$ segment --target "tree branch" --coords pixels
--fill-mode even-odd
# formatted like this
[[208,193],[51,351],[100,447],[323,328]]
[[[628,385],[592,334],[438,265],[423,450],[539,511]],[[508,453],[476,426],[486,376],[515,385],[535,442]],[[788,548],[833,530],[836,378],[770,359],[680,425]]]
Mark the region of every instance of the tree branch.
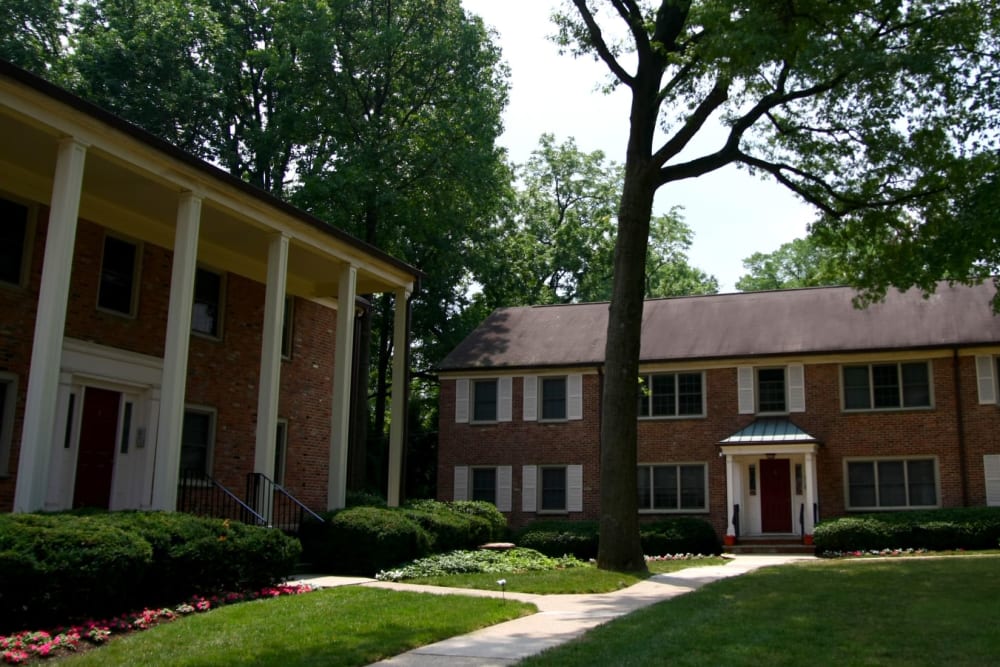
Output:
[[720,79],[709,93],[687,119],[684,124],[653,156],[653,164],[659,167],[663,165],[670,159],[680,153],[698,133],[715,110],[719,108],[728,98],[728,83]]
[[593,48],[617,78],[629,87],[633,87],[635,80],[618,62],[605,41],[601,29],[587,5],[586,0],[573,0],[573,4],[577,7],[587,28]]

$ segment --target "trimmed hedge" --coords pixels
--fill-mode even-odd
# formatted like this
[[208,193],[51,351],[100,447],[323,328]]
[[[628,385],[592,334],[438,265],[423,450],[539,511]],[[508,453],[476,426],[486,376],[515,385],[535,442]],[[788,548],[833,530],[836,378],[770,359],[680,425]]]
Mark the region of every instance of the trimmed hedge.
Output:
[[[599,542],[599,525],[597,521],[541,520],[529,524],[519,531],[515,540],[518,546],[534,549],[548,556],[572,555],[583,560],[597,558]],[[687,517],[674,517],[640,524],[640,538],[644,553],[651,556],[687,553],[713,555],[721,553],[721,545],[713,527],[702,519]]]
[[582,560],[597,558],[599,526],[598,521],[586,520],[538,520],[527,525],[519,531],[515,537],[515,542],[521,547],[533,549],[551,557],[559,557],[565,555],[571,555]]
[[677,517],[640,524],[640,536],[644,554],[652,556],[683,554],[719,555],[722,551],[722,546],[714,529],[708,522],[701,519],[688,517]]
[[966,550],[996,549],[1000,540],[1000,508],[979,507],[975,508],[955,508],[921,511],[874,513],[834,519],[817,524],[814,534],[814,542],[818,553],[891,549]]
[[174,513],[143,512],[84,513],[0,515],[0,630],[54,625],[89,616],[108,616],[139,607],[175,603],[192,595],[245,590],[276,583],[293,569],[301,550],[297,541],[277,531]]
[[355,507],[326,513],[324,523],[311,522],[304,524],[300,533],[304,548],[304,559],[316,569],[326,572],[372,576],[377,572],[431,553],[473,548],[505,536],[507,520],[492,506],[485,503],[447,503],[431,500],[415,500],[400,508]]

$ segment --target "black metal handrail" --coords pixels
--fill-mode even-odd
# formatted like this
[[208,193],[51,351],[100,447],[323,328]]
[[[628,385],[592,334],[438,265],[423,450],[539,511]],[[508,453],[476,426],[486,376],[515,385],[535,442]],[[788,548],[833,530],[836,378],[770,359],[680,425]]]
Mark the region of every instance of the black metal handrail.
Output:
[[818,503],[814,502],[813,505],[813,526],[815,527],[819,522],[819,514]]
[[800,503],[799,521],[800,527],[800,535],[804,538],[805,535],[804,520],[805,505]]
[[214,478],[202,472],[190,470],[185,470],[180,473],[178,488],[177,511],[203,516],[234,520],[253,525],[267,525],[265,518]]
[[308,507],[281,485],[275,482],[263,473],[249,473],[247,477],[247,489],[246,498],[248,503],[252,503],[257,509],[257,513],[266,518],[265,525],[278,528],[288,533],[298,533],[303,521],[307,516],[321,523],[324,522],[323,518]]
[[734,536],[738,541],[740,534],[740,523],[739,519],[740,511],[740,503],[734,504],[732,524],[734,529]]

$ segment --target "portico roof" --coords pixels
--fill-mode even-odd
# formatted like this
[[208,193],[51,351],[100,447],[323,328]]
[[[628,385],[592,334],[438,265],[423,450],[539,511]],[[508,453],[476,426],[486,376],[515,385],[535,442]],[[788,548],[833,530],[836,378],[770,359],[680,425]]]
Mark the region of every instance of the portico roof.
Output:
[[723,445],[758,444],[765,444],[818,443],[817,439],[797,426],[788,419],[772,417],[773,418],[760,418],[720,442]]

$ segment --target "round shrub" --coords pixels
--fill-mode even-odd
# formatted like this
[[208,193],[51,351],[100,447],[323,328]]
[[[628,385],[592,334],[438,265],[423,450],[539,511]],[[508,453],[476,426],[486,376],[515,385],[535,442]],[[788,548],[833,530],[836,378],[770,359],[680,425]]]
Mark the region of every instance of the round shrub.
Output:
[[640,537],[644,555],[656,556],[691,553],[692,554],[717,555],[721,553],[721,545],[714,529],[708,522],[701,519],[688,517],[678,517],[640,524]]
[[325,523],[312,523],[304,527],[302,535],[306,556],[313,566],[325,572],[371,576],[382,569],[426,555],[430,550],[430,542],[427,532],[418,524],[397,510],[368,507],[355,507],[325,514]]
[[598,549],[599,526],[596,521],[541,520],[533,522],[524,527],[515,537],[515,542],[521,547],[533,549],[548,556],[556,557],[566,555],[571,555],[579,559],[585,560],[596,558]]
[[18,629],[35,625],[47,626],[87,615],[117,613],[131,605],[152,562],[152,548],[142,537],[108,524],[99,517],[56,515],[21,514],[0,516],[0,629]]
[[494,541],[506,540],[509,531],[506,518],[493,503],[482,501],[453,501],[448,504],[454,511],[478,517],[484,520],[489,528],[488,541]]

